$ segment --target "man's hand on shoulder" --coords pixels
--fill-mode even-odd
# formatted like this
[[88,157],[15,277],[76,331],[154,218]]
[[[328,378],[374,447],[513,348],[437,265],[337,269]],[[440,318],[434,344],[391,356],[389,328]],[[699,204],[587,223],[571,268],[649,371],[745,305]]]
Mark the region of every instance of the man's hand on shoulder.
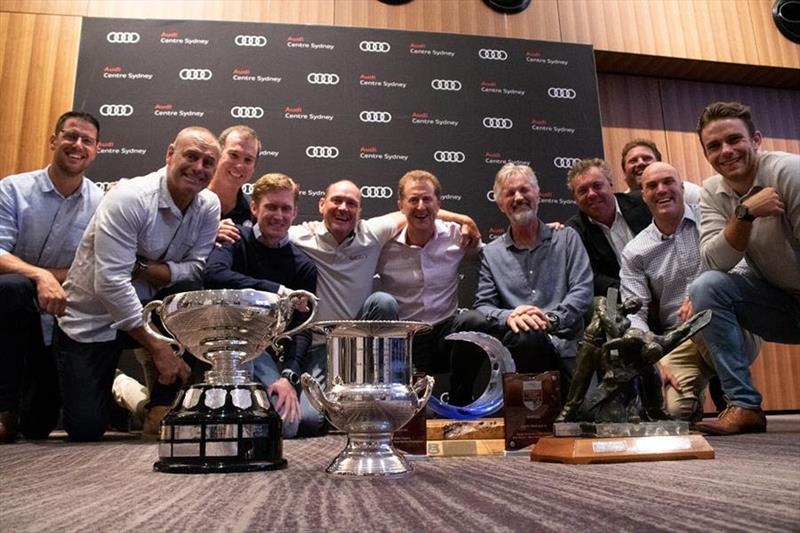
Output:
[[515,308],[507,318],[506,323],[514,333],[518,333],[522,331],[538,330],[547,331],[550,324],[545,312],[536,306],[528,305],[522,305]]
[[52,273],[45,269],[39,269],[33,280],[36,286],[37,292],[37,298],[40,311],[59,316],[63,314],[66,306],[66,294],[61,284]]
[[239,230],[235,223],[229,218],[220,220],[216,240],[216,246],[221,246],[226,243],[236,243],[241,237]]
[[297,393],[293,385],[285,377],[281,377],[268,386],[267,390],[270,395],[276,395],[275,408],[279,412],[284,409],[282,419],[290,423],[298,421],[300,416],[300,407]]
[[556,221],[545,224],[550,228],[550,229],[555,231],[559,231],[565,228],[566,227],[563,223]]

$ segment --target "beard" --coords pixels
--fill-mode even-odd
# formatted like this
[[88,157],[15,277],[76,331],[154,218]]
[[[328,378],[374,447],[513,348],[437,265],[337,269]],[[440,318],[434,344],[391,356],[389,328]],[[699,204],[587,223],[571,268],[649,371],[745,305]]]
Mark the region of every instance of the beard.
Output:
[[537,217],[537,210],[531,207],[527,208],[521,207],[515,210],[511,210],[508,215],[510,222],[514,225],[527,225],[533,223]]

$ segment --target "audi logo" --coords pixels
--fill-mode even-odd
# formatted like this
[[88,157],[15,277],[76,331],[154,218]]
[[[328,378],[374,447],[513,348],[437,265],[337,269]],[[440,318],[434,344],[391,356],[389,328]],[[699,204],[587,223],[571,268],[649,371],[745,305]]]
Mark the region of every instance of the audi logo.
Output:
[[330,158],[332,159],[338,157],[339,153],[339,149],[334,146],[308,146],[305,151],[307,157],[312,158]]
[[241,189],[243,193],[247,195],[251,195],[253,191],[254,185],[253,183],[246,183],[242,185]]
[[309,73],[307,77],[308,83],[313,84],[323,84],[334,85],[339,84],[340,78],[337,74],[333,73]]
[[132,115],[134,110],[133,106],[125,104],[105,104],[100,107],[99,110],[100,115],[105,116],[128,116]]
[[550,87],[547,93],[551,98],[555,98],[572,99],[576,98],[576,91],[570,88],[566,88]]
[[235,106],[230,109],[230,113],[231,117],[236,118],[255,118],[257,119],[263,117],[264,113],[263,108],[259,107],[239,106]]
[[359,49],[363,52],[385,53],[390,52],[391,46],[388,42],[378,41],[361,41],[359,44]]
[[140,34],[136,32],[109,32],[107,35],[107,40],[109,43],[122,44],[134,44],[140,42]]
[[179,71],[179,78],[182,80],[188,80],[203,81],[211,79],[213,75],[212,71],[208,69],[193,69],[185,68]]
[[392,116],[389,112],[381,111],[361,111],[359,115],[359,119],[363,122],[386,123],[391,122]]
[[495,195],[494,190],[489,189],[491,190],[487,191],[486,197],[488,201],[493,202],[497,201]]
[[393,191],[391,187],[385,186],[363,186],[360,188],[361,196],[364,198],[383,198],[385,199],[393,197]]
[[434,79],[431,82],[431,86],[434,90],[447,91],[460,91],[462,87],[462,83],[458,80]]
[[580,158],[570,157],[557,157],[553,159],[554,168],[564,169],[568,169],[572,167],[576,163],[580,161]]
[[436,151],[434,154],[434,159],[436,162],[449,163],[463,163],[465,160],[465,153],[458,151]]
[[94,183],[98,188],[104,192],[106,192],[110,191],[113,187],[117,185],[118,181],[114,181],[110,182],[94,182]]
[[495,60],[504,61],[508,59],[508,54],[505,50],[497,49],[487,49],[483,48],[478,51],[478,55],[480,59]]
[[511,129],[513,126],[513,122],[510,118],[496,117],[484,117],[482,123],[485,128],[496,129]]
[[266,46],[267,42],[267,38],[261,35],[240,35],[235,36],[234,41],[237,46],[244,47],[262,47]]

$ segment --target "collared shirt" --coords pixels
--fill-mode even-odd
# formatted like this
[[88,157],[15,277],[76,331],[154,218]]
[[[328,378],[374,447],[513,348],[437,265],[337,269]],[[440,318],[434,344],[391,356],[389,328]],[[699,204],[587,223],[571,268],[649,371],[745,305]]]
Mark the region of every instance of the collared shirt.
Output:
[[219,220],[219,200],[213,192],[203,190],[195,197],[184,214],[176,205],[167,188],[165,167],[148,175],[128,180],[123,180],[107,194],[87,229],[65,283],[68,296],[65,315],[59,319],[60,328],[74,340],[80,342],[96,342],[114,340],[117,329],[126,331],[142,325],[142,301],[152,298],[157,289],[141,279],[131,280],[131,275],[137,256],[143,259],[166,263],[170,267],[171,283],[200,278],[206,258],[213,247]]
[[458,300],[459,265],[466,251],[460,244],[461,233],[459,224],[436,220],[434,235],[424,246],[409,245],[406,241],[407,233],[405,228],[384,246],[378,262],[377,271],[380,276],[381,288],[393,296],[398,302],[400,319],[420,321],[435,324],[450,317],[456,312]]
[[[67,268],[71,265],[82,236],[103,196],[103,192],[87,178],[83,178],[81,187],[69,197],[63,197],[54,186],[49,176],[47,168],[7,177],[0,181],[0,256],[10,254],[34,266],[59,269]],[[43,340],[49,345],[55,320],[51,314],[41,314]]]
[[634,235],[627,223],[620,209],[618,202],[615,197],[615,217],[611,227],[608,226],[587,216],[589,222],[599,227],[610,244],[616,256],[618,263],[621,262],[621,253],[627,243],[632,239]]
[[591,305],[593,294],[593,281],[589,258],[577,233],[571,228],[554,231],[539,220],[539,239],[533,249],[521,249],[515,246],[509,230],[482,249],[478,286],[474,307],[485,315],[505,323],[512,310],[521,305],[533,305],[547,312],[554,312],[560,319],[560,329],[553,334],[552,340],[562,357],[573,357],[577,349],[577,343],[583,330],[584,315]]
[[293,244],[300,247],[316,264],[318,270],[317,293],[319,304],[316,316],[316,320],[346,320],[355,318],[367,297],[372,293],[375,270],[382,246],[396,233],[397,228],[391,217],[382,216],[366,220],[359,220],[354,232],[340,244],[321,222],[317,223],[314,233],[302,225],[292,226],[289,231],[289,236]]
[[687,295],[687,287],[702,271],[699,241],[700,214],[698,205],[684,204],[684,215],[675,232],[670,236],[663,235],[654,222],[637,235],[624,249],[621,270],[621,286],[623,300],[635,296],[641,300],[643,305],[636,315],[631,315],[631,326],[647,331],[648,305],[652,300],[659,304],[659,318],[662,326],[666,329],[672,329],[682,322],[677,314]]
[[760,278],[800,298],[800,155],[778,152],[759,152],[757,170],[752,189],[742,199],[765,187],[774,187],[784,205],[785,213],[781,216],[759,217],[754,221],[746,250],[742,252],[733,248],[724,236],[724,229],[741,199],[719,174],[704,180],[701,202],[702,219],[701,230],[701,257],[709,269],[729,271],[744,257],[751,270]]
[[81,186],[73,195],[63,197],[54,186],[46,169],[10,176],[0,181],[0,255],[11,254],[32,265],[45,268],[67,268],[71,265],[82,236],[103,195],[102,191],[85,177]]

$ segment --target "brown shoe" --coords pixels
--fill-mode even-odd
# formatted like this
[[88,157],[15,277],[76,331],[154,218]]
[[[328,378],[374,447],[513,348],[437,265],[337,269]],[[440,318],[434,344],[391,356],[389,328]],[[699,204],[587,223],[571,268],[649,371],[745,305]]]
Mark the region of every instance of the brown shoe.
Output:
[[159,438],[160,434],[161,423],[163,419],[170,410],[170,406],[156,405],[146,409],[145,413],[145,417],[142,430],[142,438],[148,440],[155,440]]
[[717,420],[713,420],[705,422],[700,422],[695,425],[695,429],[704,433],[712,435],[730,435],[748,433],[759,433],[766,432],[766,428],[767,424],[764,412],[759,408],[753,409],[745,408],[733,405],[729,405],[718,417]]
[[7,443],[12,443],[16,441],[17,435],[17,429],[18,417],[16,412],[10,411],[0,412],[0,444]]

